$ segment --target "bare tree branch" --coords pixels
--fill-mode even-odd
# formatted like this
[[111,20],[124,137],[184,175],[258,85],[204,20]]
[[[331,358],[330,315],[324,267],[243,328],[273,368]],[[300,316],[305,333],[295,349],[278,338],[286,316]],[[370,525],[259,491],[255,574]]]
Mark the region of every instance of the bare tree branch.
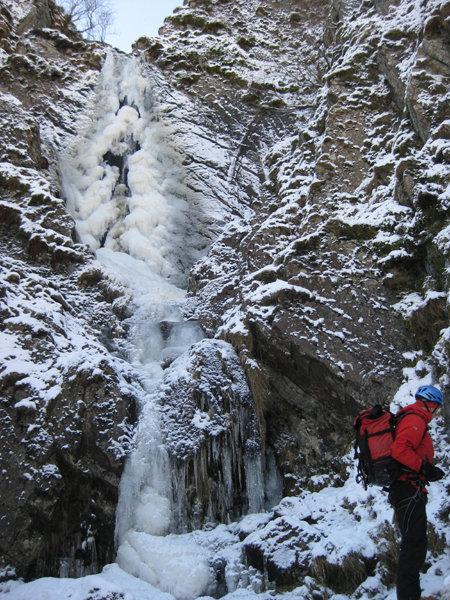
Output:
[[97,26],[99,33],[99,40],[104,42],[107,34],[112,32],[112,28],[114,21],[114,14],[107,10],[103,10],[98,17],[98,21]]
[[111,0],[56,0],[59,5],[63,7],[66,13],[82,35],[88,39],[93,40],[98,40],[104,42],[107,35],[112,32],[112,27],[114,22],[115,14],[111,4]]

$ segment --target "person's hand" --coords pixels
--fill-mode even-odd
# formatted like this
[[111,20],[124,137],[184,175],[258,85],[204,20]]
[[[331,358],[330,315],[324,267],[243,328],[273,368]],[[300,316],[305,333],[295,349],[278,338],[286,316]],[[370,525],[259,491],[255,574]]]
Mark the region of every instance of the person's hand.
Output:
[[429,482],[439,481],[445,476],[445,472],[441,469],[424,460],[422,463],[421,468],[419,474],[423,475]]

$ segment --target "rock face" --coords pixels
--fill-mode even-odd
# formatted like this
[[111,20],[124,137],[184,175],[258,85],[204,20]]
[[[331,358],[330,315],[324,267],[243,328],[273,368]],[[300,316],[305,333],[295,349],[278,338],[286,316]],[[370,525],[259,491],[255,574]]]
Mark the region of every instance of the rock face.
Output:
[[74,242],[74,223],[67,213],[58,189],[57,152],[67,137],[75,134],[75,123],[89,97],[103,54],[102,47],[84,44],[73,31],[61,31],[64,21],[60,10],[52,3],[2,3],[0,120],[2,125],[0,176],[0,235],[1,255],[0,288],[1,340],[0,409],[2,428],[0,509],[2,528],[0,551],[4,564],[16,565],[19,574],[29,578],[44,574],[71,575],[96,572],[101,564],[112,560],[117,489],[135,417],[135,390],[125,379],[105,345],[110,337],[124,337],[119,318],[125,301],[124,291],[105,279],[85,247]]
[[[233,343],[245,368],[262,421],[263,440],[274,448],[286,482],[286,490],[300,489],[312,472],[327,471],[334,458],[342,453],[350,436],[351,417],[360,406],[392,398],[404,378],[403,369],[411,367],[447,385],[445,249],[449,171],[445,157],[448,102],[444,82],[448,80],[447,4],[438,2],[416,11],[410,1],[397,4],[363,2],[360,8],[351,2],[310,3],[288,2],[204,3],[191,1],[167,19],[158,41],[140,40],[141,56],[157,64],[171,81],[217,110],[216,127],[225,121],[218,109],[234,116],[236,151],[228,170],[229,181],[252,181],[249,201],[253,212],[248,218],[234,220],[190,273],[191,315],[199,320],[208,332]],[[419,51],[411,63],[415,44]]]
[[206,522],[231,522],[248,512],[260,512],[264,507],[264,479],[262,469],[261,441],[254,403],[245,376],[238,359],[231,346],[221,340],[205,340],[193,346],[188,353],[173,363],[164,378],[161,388],[160,400],[162,407],[163,430],[169,455],[172,484],[174,521],[172,527],[176,531],[199,529]]
[[[450,232],[448,225],[450,171],[449,2],[317,0],[190,0],[167,18],[158,38],[141,38],[135,44],[134,57],[158,93],[147,102],[159,104],[158,116],[183,163],[186,197],[199,202],[198,226],[203,240],[188,259],[200,258],[190,271],[186,317],[200,322],[210,339],[197,344],[184,359],[194,376],[188,381],[174,376],[170,365],[161,393],[161,413],[174,476],[182,492],[182,520],[190,529],[212,519],[234,518],[250,502],[242,465],[256,447],[268,480],[270,467],[286,495],[326,485],[342,486],[347,474],[340,457],[348,450],[354,413],[376,401],[388,402],[408,380],[435,382],[447,391],[449,371],[448,265]],[[127,304],[126,292],[108,280],[78,239],[61,195],[58,155],[71,144],[91,104],[107,48],[80,40],[51,0],[16,2],[2,2],[0,22],[0,112],[3,139],[0,168],[2,364],[0,374],[3,448],[0,499],[5,534],[0,539],[1,554],[25,576],[92,572],[112,559],[114,518],[118,484],[135,417],[134,400],[142,391],[130,366],[119,360],[125,334],[121,321]],[[348,558],[344,572],[312,558],[308,546],[317,540],[307,517],[293,524],[286,514],[277,514],[242,541],[247,562],[281,588],[289,587],[307,576],[349,594],[375,569],[371,559]],[[296,540],[293,554],[277,555],[277,545],[287,535]],[[224,493],[231,464],[235,496]],[[238,355],[220,359],[230,342]],[[237,376],[239,360],[248,381]],[[341,575],[354,569],[354,581]]]

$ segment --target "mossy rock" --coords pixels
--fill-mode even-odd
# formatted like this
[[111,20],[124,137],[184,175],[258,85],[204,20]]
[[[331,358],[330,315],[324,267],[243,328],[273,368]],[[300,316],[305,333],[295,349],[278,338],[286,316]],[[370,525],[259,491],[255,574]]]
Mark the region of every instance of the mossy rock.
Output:
[[223,67],[220,71],[220,75],[225,79],[233,83],[243,87],[248,85],[248,81],[240,76],[239,74],[232,70],[224,68]]
[[397,41],[405,38],[412,39],[412,38],[415,34],[412,32],[405,29],[398,28],[394,28],[384,33],[384,38],[388,40]]
[[[137,39],[133,45],[133,48],[144,50],[150,48],[154,42],[154,40],[153,39],[146,36],[142,36]],[[158,45],[161,45],[160,41]]]
[[207,58],[210,59],[222,59],[228,54],[222,46],[216,46],[211,48],[210,48],[207,53]]
[[334,592],[350,595],[369,577],[373,575],[377,562],[377,557],[369,558],[365,557],[355,552],[351,552],[338,563],[330,563],[325,555],[314,558],[311,568],[311,575],[324,586],[331,588]]
[[189,8],[198,8],[202,7],[203,9],[207,11],[211,9],[211,0],[190,0],[188,4]]
[[435,122],[437,123],[441,122],[450,118],[450,108],[448,98],[448,94],[438,101],[436,114],[435,115]]
[[449,320],[449,316],[445,297],[439,297],[428,301],[427,304],[418,310],[414,311],[408,320],[407,325],[419,347],[431,352],[439,339],[441,330],[448,327]]
[[252,82],[251,87],[251,89],[258,90],[263,91],[261,92],[268,91],[275,91],[276,87],[273,83],[265,82],[264,83]]
[[260,5],[256,11],[256,15],[259,17],[266,17],[268,16],[268,12],[261,6]]
[[438,128],[432,137],[433,139],[437,139],[440,138],[450,140],[450,124],[448,123],[442,123]]
[[188,13],[179,14],[179,13],[169,16],[166,21],[176,27],[186,29],[190,28],[202,33],[203,34],[210,34],[215,35],[221,30],[227,28],[223,22],[215,20],[210,22],[205,16],[198,14],[188,12]]
[[201,76],[201,74],[197,73],[192,73],[181,76],[178,80],[179,84],[179,87],[184,87],[188,86],[188,87],[196,83],[200,80]]
[[19,178],[12,175],[5,174],[0,172],[0,187],[15,192],[17,197],[17,195],[24,194],[30,190],[30,185],[25,182],[21,182]]
[[349,82],[353,81],[357,79],[356,72],[354,65],[346,65],[336,70],[329,75],[324,77],[324,81],[331,81],[334,79],[338,79],[342,82]]
[[146,58],[150,58],[154,60],[158,59],[163,53],[163,48],[162,44],[158,41],[154,41],[146,48],[145,53]]
[[434,210],[438,209],[439,201],[439,193],[435,190],[428,187],[424,187],[419,190],[417,194],[416,205],[420,208],[425,211],[430,210]]
[[420,139],[417,133],[411,131],[411,134],[407,136],[405,135],[400,141],[396,143],[394,150],[396,157],[404,157],[412,155],[412,151],[421,147]]
[[32,61],[24,55],[15,54],[8,57],[7,62],[8,67],[14,72],[18,73],[23,72],[36,72],[36,67]]
[[207,34],[215,35],[219,33],[221,30],[225,30],[226,28],[225,24],[219,21],[213,21],[211,22],[207,22],[204,26],[202,32],[202,33]]
[[243,102],[252,106],[259,106],[259,103],[261,99],[261,95],[257,92],[248,92],[244,93],[241,99]]
[[21,209],[10,206],[0,204],[0,224],[5,225],[8,227],[20,225],[21,221],[22,214]]
[[386,163],[374,166],[374,171],[379,178],[383,183],[387,185],[391,176],[393,175],[396,166],[394,162]]
[[314,234],[298,240],[294,243],[294,248],[296,255],[303,255],[308,253],[313,250],[317,249],[319,247],[321,238],[320,238],[319,234]]
[[350,224],[336,219],[334,220],[330,220],[327,226],[328,230],[332,232],[338,238],[342,238],[350,240],[366,241],[374,238],[377,233],[377,229],[371,225],[365,224]]
[[31,207],[40,206],[51,206],[56,207],[57,203],[50,195],[39,192],[33,192],[30,197],[27,204]]
[[270,269],[266,269],[262,270],[255,274],[254,279],[255,279],[264,283],[272,283],[276,281],[279,277],[279,272],[273,269],[274,268],[268,268]]
[[90,267],[82,271],[78,277],[78,283],[80,287],[84,288],[88,286],[96,286],[99,282],[103,280],[105,276],[103,271],[100,268]]
[[246,51],[250,50],[250,49],[256,45],[256,41],[254,37],[248,38],[242,36],[238,38],[237,43],[240,47]]
[[184,60],[180,61],[176,61],[173,65],[172,68],[173,71],[189,71],[191,66],[190,64],[185,61]]
[[268,107],[273,108],[281,108],[287,105],[285,103],[281,98],[272,98],[267,104]]
[[214,74],[220,74],[222,68],[221,65],[217,64],[207,65],[205,66],[205,70],[207,73]]
[[192,13],[186,13],[182,14],[175,14],[170,16],[166,18],[166,22],[167,22],[177,27],[181,27],[185,29],[189,27],[196,29],[202,30],[207,23],[207,19],[200,15]]

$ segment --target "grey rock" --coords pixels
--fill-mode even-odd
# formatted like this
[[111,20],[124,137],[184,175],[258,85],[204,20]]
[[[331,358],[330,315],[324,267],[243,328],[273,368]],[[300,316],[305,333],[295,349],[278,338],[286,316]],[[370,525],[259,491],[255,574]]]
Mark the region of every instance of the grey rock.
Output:
[[206,339],[193,345],[189,351],[172,363],[165,373],[159,396],[165,441],[169,457],[172,483],[173,527],[176,531],[199,528],[206,522],[225,522],[235,520],[249,510],[259,513],[264,507],[264,481],[261,456],[261,441],[254,403],[242,367],[232,346],[223,341]]

